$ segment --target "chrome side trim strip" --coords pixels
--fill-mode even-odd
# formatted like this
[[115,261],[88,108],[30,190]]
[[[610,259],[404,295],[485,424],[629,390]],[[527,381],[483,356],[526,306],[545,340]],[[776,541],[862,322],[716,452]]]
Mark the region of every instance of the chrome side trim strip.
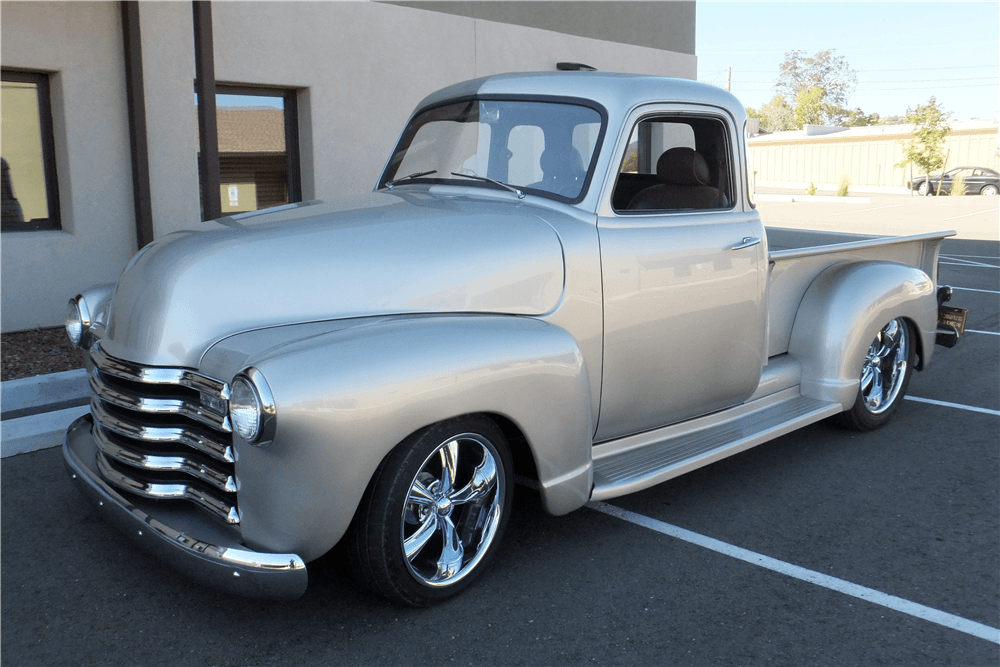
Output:
[[183,456],[166,456],[143,454],[122,447],[112,441],[100,425],[95,425],[93,433],[99,449],[105,456],[132,467],[153,472],[179,472],[184,473],[208,483],[222,491],[232,493],[238,491],[234,476]]
[[173,443],[190,447],[225,463],[235,463],[235,456],[232,446],[188,429],[177,427],[157,427],[134,424],[115,417],[106,410],[100,400],[93,399],[91,403],[91,411],[96,421],[105,429],[122,436],[148,442],[165,443]]
[[204,409],[197,403],[180,399],[159,399],[136,396],[111,388],[101,379],[99,370],[95,370],[90,377],[90,386],[101,400],[125,409],[154,414],[175,414],[185,416],[211,427],[229,433],[233,432],[228,417]]
[[120,472],[111,465],[103,453],[98,452],[96,458],[99,472],[109,483],[123,490],[131,492],[144,497],[155,499],[171,499],[188,500],[200,506],[230,525],[238,525],[240,521],[237,509],[233,506],[212,496],[194,487],[184,484],[169,484],[149,483],[136,480]]
[[95,364],[102,372],[122,379],[151,384],[184,386],[225,400],[229,398],[229,384],[187,369],[155,367],[147,367],[114,358],[102,351],[99,342],[94,344],[90,352]]

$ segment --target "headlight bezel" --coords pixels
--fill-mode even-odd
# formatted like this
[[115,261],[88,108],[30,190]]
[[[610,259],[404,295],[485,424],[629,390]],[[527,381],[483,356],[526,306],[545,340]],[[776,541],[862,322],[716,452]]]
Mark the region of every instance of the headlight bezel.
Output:
[[[248,367],[236,375],[230,384],[229,417],[235,434],[251,445],[257,447],[267,447],[273,441],[276,431],[276,406],[270,387],[262,373],[256,367]],[[241,398],[241,387],[245,388],[253,402]],[[252,411],[253,415],[251,419],[247,420],[246,410]]]
[[[81,294],[80,294],[69,300],[67,306],[67,313],[64,324],[67,335],[73,344],[79,347],[85,347],[87,338],[87,334],[93,323],[90,310],[86,298]],[[79,331],[73,331],[78,327]],[[75,322],[71,320],[75,317]]]

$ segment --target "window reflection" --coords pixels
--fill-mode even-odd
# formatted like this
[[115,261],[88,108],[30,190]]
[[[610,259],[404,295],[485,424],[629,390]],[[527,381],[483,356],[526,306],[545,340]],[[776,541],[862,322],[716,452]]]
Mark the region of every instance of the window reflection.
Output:
[[[250,91],[243,89],[239,93],[221,92],[216,96],[218,144],[220,168],[219,193],[223,215],[259,210],[296,201],[297,183],[292,182],[290,160],[298,159],[293,153],[291,157],[287,146],[286,127],[295,122],[294,109],[288,109],[289,95],[294,96],[294,91],[255,91],[251,94],[242,94]],[[218,85],[217,90],[226,91],[227,87]]]
[[53,209],[57,206],[51,150],[51,118],[48,108],[48,89],[46,75],[4,71],[0,94],[0,111],[2,118],[0,125],[0,146],[2,150],[2,163],[0,167],[0,189],[2,193],[2,217],[0,221],[3,231],[15,231],[59,228],[58,217]]

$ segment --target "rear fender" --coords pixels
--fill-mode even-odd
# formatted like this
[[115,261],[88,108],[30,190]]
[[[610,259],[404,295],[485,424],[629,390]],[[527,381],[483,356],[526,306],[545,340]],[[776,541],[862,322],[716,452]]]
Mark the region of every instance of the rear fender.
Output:
[[524,434],[536,463],[544,506],[557,515],[577,508],[588,500],[592,481],[591,438],[593,430],[589,384],[584,361],[574,339],[564,329],[535,319],[506,316],[437,316],[374,320],[278,347],[245,363],[263,372],[276,402],[277,429],[274,441],[265,448],[251,447],[235,436],[243,537],[252,548],[299,553],[308,561],[322,555],[342,537],[377,466],[396,445],[419,429],[447,418],[474,413],[495,413],[509,419]]
[[804,396],[840,403],[846,411],[854,404],[860,383],[860,374],[864,356],[878,332],[892,319],[902,317],[912,322],[921,341],[914,341],[922,353],[922,365],[926,366],[933,347],[937,321],[937,303],[932,279],[921,270],[900,264],[881,262],[840,263],[823,271],[812,283],[803,297],[795,317],[788,352],[799,361],[802,367],[801,391]]

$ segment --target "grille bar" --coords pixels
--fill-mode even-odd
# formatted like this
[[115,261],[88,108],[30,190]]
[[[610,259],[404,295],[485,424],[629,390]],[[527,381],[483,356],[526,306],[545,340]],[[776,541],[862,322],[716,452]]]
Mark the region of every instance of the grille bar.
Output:
[[145,367],[111,357],[105,353],[97,342],[90,351],[93,360],[103,373],[127,380],[148,384],[174,385],[187,387],[223,400],[229,400],[229,386],[225,383],[187,369],[181,369],[157,367]]
[[90,386],[102,401],[124,409],[151,414],[184,416],[221,431],[231,433],[232,429],[227,415],[221,415],[193,401],[177,398],[151,398],[111,387],[102,379],[100,369],[90,375]]
[[204,481],[225,492],[235,492],[237,488],[234,476],[207,464],[183,455],[165,455],[144,453],[119,444],[98,425],[94,429],[93,433],[99,449],[105,456],[132,467],[151,472],[180,472]]
[[105,408],[100,400],[95,399],[91,400],[91,411],[95,419],[106,430],[122,436],[146,442],[186,446],[208,455],[224,463],[235,463],[235,456],[232,446],[215,437],[196,431],[194,427],[152,426],[139,424],[116,417]]
[[208,511],[226,523],[232,525],[239,524],[240,520],[236,506],[216,497],[207,491],[192,485],[180,483],[162,483],[150,482],[137,479],[115,467],[103,453],[97,452],[98,470],[107,481],[119,488],[151,499],[177,499],[190,501]]

